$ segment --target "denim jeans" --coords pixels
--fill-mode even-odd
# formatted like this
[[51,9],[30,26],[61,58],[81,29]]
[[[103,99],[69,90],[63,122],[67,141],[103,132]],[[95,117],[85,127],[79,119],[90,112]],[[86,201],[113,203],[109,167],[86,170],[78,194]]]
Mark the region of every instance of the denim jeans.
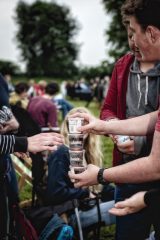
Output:
[[146,240],[155,240],[154,233],[155,232],[151,232],[151,233],[148,239]]
[[72,105],[67,101],[64,99],[58,99],[53,102],[56,102],[60,107],[60,111],[62,111],[62,118],[64,119],[67,114],[73,107],[73,105]]
[[[97,223],[98,221],[97,207],[96,206],[91,209],[87,211],[81,211],[80,209],[79,213],[82,226],[82,228],[90,226],[93,224]],[[110,225],[115,223],[115,216],[111,215],[113,214],[108,213],[108,210],[112,208],[114,205],[114,201],[110,201],[106,202],[100,203],[101,216],[102,220],[105,224],[106,225]]]
[[[143,240],[148,238],[149,236],[151,224],[150,219],[149,213],[147,208],[146,208],[141,211],[140,212],[127,215],[126,216],[116,217],[116,240]],[[115,202],[122,201],[127,198],[128,198],[137,192],[141,190],[139,189],[140,185],[128,184],[127,184],[124,184],[117,186],[115,192]]]

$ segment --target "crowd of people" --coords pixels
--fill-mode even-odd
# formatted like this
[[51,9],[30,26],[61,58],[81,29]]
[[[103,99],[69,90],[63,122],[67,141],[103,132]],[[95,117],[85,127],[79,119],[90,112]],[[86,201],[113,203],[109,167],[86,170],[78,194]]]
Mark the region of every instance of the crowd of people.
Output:
[[[160,166],[159,162],[160,154],[160,118],[159,105],[160,83],[160,20],[159,16],[160,0],[126,0],[121,8],[122,21],[127,32],[130,52],[118,60],[114,68],[111,79],[106,78],[102,80],[97,78],[88,85],[83,79],[75,83],[64,82],[61,87],[61,97],[59,93],[59,86],[56,82],[47,83],[43,81],[38,85],[32,80],[29,85],[22,82],[13,87],[8,74],[6,80],[0,75],[0,84],[1,112],[6,118],[0,124],[1,141],[0,146],[0,179],[2,187],[0,191],[1,196],[0,203],[1,214],[5,217],[0,219],[0,239],[6,239],[8,232],[8,222],[12,217],[11,206],[18,201],[18,192],[15,174],[9,154],[15,152],[28,152],[35,153],[47,150],[52,151],[47,161],[48,165],[45,194],[49,204],[56,205],[74,199],[85,200],[86,198],[94,199],[97,192],[108,197],[112,190],[111,199],[107,197],[100,201],[101,220],[107,225],[116,223],[115,240],[143,240],[148,239],[156,240],[160,239],[160,226],[159,222],[160,208]],[[85,152],[84,157],[86,169],[83,173],[77,174],[69,170],[68,121],[69,117],[85,119],[85,124],[77,129],[84,134],[84,146]],[[17,135],[16,131],[21,125],[21,117],[16,116],[15,106],[26,111],[38,128],[49,127],[57,127],[57,111],[62,109],[63,121],[60,133],[42,133],[36,128],[35,132],[24,137],[22,133]],[[100,119],[95,118],[86,108],[75,108],[65,99],[66,95],[80,98],[84,97],[89,103],[94,96],[102,106],[100,113]],[[104,135],[111,138],[114,144],[113,157],[113,168],[103,168],[103,155],[98,135]],[[92,209],[86,211],[80,210],[80,217],[83,227],[94,224],[98,222],[96,209],[94,205]],[[68,220],[74,228],[74,214],[71,214]],[[11,106],[13,114],[10,109],[6,112],[2,106]],[[109,184],[115,182],[115,188]],[[71,233],[68,239],[72,239]],[[98,184],[103,185],[102,189]],[[10,211],[10,218],[7,217]]]
[[91,101],[94,99],[100,104],[102,104],[103,100],[104,100],[107,93],[110,81],[110,77],[108,76],[103,77],[105,78],[96,77],[93,79],[88,80],[90,81],[85,81],[83,78],[75,82],[68,82],[66,83],[67,95],[73,99],[77,99],[84,100],[87,102],[86,107],[88,107]]

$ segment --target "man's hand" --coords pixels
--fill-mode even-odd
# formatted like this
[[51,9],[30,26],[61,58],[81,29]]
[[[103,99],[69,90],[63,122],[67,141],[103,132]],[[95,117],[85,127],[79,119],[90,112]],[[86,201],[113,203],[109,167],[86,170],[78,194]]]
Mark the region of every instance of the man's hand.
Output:
[[9,121],[5,122],[5,125],[4,123],[3,128],[0,128],[0,133],[3,134],[8,132],[17,130],[19,126],[19,124],[15,117],[13,116]]
[[119,151],[126,154],[134,154],[135,152],[134,146],[135,148],[134,140],[129,140],[123,143],[119,143],[117,142],[116,144]]
[[106,122],[102,120],[100,120],[94,117],[87,113],[76,113],[72,115],[70,115],[70,119],[71,118],[77,117],[84,118],[84,120],[86,124],[83,126],[78,128],[78,132],[79,131],[83,133],[92,133],[102,135],[106,134],[105,133],[104,129],[105,127]]
[[69,176],[72,182],[74,182],[74,186],[77,188],[84,186],[89,186],[97,184],[97,178],[98,172],[100,168],[94,165],[90,164],[87,166],[87,170],[80,174],[76,174],[71,171],[69,172]]
[[130,214],[135,213],[146,207],[145,203],[144,202],[144,196],[146,192],[138,192],[131,197],[123,201],[119,202],[116,203],[114,208],[110,209],[109,212],[110,213],[117,216],[124,216]]
[[27,138],[28,140],[28,151],[31,152],[35,153],[47,150],[51,151],[56,150],[57,150],[57,146],[58,146],[64,143],[64,141],[63,136],[57,133],[53,133],[52,132],[48,133],[41,133]]

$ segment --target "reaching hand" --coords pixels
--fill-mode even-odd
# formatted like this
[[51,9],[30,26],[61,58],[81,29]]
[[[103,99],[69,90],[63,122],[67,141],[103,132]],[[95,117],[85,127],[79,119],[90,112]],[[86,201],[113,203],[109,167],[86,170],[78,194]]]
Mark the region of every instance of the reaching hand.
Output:
[[19,124],[14,116],[12,116],[12,117],[9,121],[5,122],[6,123],[2,126],[4,127],[0,129],[0,132],[1,134],[6,133],[10,131],[13,131],[18,129],[19,125]]
[[87,166],[87,170],[80,174],[76,174],[71,171],[69,172],[69,176],[72,182],[74,182],[74,185],[76,188],[84,186],[89,186],[97,184],[97,176],[99,169],[100,168],[94,165],[90,164]]
[[117,202],[113,208],[109,210],[109,213],[114,214],[112,215],[122,216],[130,214],[135,213],[146,207],[146,204],[144,202],[144,196],[146,192],[138,192],[129,198],[123,201],[119,202]]
[[117,142],[116,144],[119,151],[126,154],[134,154],[135,152],[135,148],[134,150],[135,147],[134,140],[129,140],[123,143],[119,143]]
[[96,134],[103,135],[105,134],[104,127],[105,129],[105,124],[106,122],[102,120],[100,120],[94,117],[87,113],[76,113],[72,115],[70,115],[70,118],[75,118],[73,117],[77,118],[76,117],[84,118],[84,120],[86,124],[83,126],[78,128],[78,132],[79,131],[83,133],[92,133]]
[[43,151],[48,150],[50,151],[57,150],[57,146],[58,146],[64,143],[64,141],[63,136],[57,133],[53,133],[52,132],[48,133],[42,133],[35,135],[31,137],[28,137],[28,151],[30,152],[34,152],[34,153]]

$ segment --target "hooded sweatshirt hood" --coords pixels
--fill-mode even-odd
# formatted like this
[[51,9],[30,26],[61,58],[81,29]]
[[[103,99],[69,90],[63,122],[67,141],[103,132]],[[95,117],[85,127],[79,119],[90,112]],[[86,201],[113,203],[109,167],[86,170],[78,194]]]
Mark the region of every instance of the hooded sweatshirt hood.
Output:
[[157,110],[159,97],[160,87],[160,62],[155,63],[155,67],[149,70],[145,73],[143,73],[140,69],[138,61],[135,59],[130,69],[130,74],[128,84],[127,93],[127,97],[126,101],[127,105],[131,107],[127,108],[126,116],[128,117],[137,116],[151,112]]
[[[156,63],[154,67],[145,73],[142,72],[139,67],[139,63],[135,59],[130,69],[130,71],[128,81],[126,99],[126,118],[129,118],[138,116],[146,114],[157,110],[159,106],[159,102],[160,82],[160,63],[158,62]],[[123,154],[123,162],[127,162],[135,159],[138,158],[146,156],[150,153],[151,147],[152,146],[150,141],[149,140],[146,136],[136,136],[138,137],[134,137],[134,154],[132,155]]]

